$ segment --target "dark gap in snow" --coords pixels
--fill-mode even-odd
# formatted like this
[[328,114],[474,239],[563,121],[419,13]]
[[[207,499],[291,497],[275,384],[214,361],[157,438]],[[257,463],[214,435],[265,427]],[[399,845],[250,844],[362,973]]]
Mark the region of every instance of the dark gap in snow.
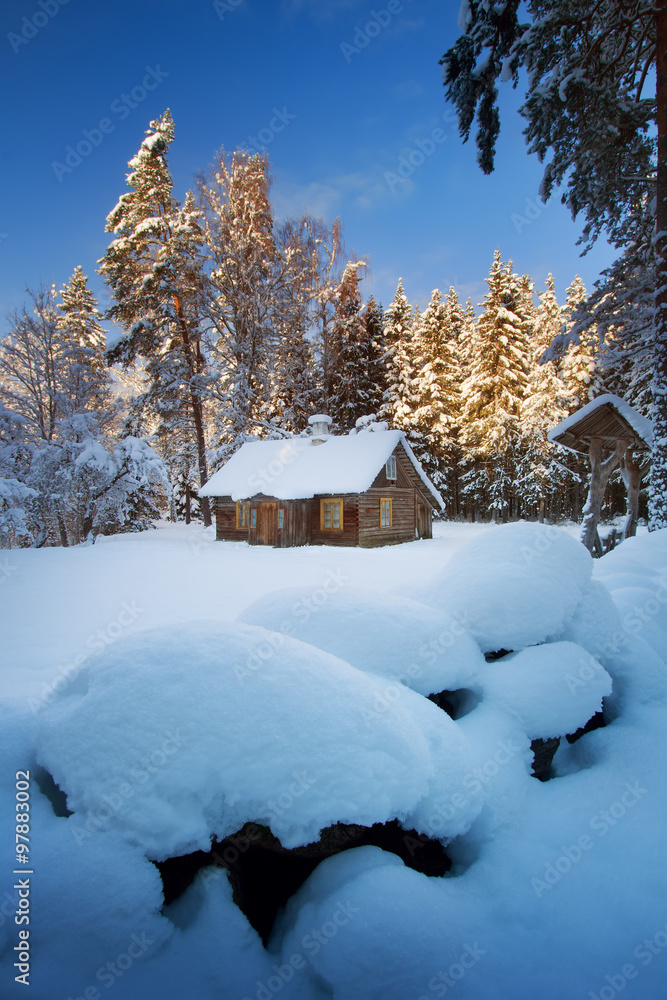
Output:
[[399,856],[407,866],[429,876],[441,877],[451,869],[451,862],[440,843],[413,830],[406,831],[394,820],[387,823],[368,826],[337,824],[323,830],[317,842],[293,849],[286,849],[267,827],[249,822],[236,834],[222,841],[213,843],[210,852],[201,851],[155,863],[163,881],[165,906],[174,902],[188,887],[202,869],[212,866],[225,867],[229,872],[234,900],[266,945],[277,915],[320,863],[327,858],[354,847],[372,845]]
[[443,691],[428,695],[428,698],[449,715],[453,719],[458,719],[462,718],[471,712],[480,702],[480,696],[468,689],[460,689],[452,691]]
[[533,760],[532,775],[542,781],[546,781],[553,777],[552,764],[555,754],[560,744],[560,737],[545,739],[534,739],[531,743],[531,749],[534,755]]
[[597,711],[588,721],[584,726],[579,728],[575,733],[566,736],[568,743],[572,744],[579,740],[584,735],[599,728],[602,728],[606,726],[603,711]]
[[[561,738],[536,739],[530,744],[534,754],[533,769],[531,773],[541,781],[546,781],[556,776],[552,763],[559,746]],[[572,734],[567,734],[565,738],[569,744],[574,744],[586,734],[606,725],[603,712],[598,710],[585,725]]]
[[51,774],[44,767],[38,766],[33,771],[34,779],[40,791],[50,803],[54,813],[57,817],[66,818],[74,814],[68,809],[66,795],[55,782]]
[[496,651],[491,651],[484,653],[484,657],[487,662],[494,662],[508,655],[514,651],[502,648]]

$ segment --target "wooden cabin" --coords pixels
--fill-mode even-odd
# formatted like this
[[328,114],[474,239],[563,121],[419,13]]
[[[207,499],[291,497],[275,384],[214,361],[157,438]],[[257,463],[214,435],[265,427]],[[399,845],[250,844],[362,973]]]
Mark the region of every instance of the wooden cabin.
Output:
[[424,472],[402,432],[393,430],[366,430],[342,437],[327,434],[329,417],[311,418],[312,436],[274,440],[245,443],[199,492],[211,498],[218,540],[246,541],[254,545],[285,547],[321,544],[372,547],[432,537],[432,513],[443,509],[443,500]]

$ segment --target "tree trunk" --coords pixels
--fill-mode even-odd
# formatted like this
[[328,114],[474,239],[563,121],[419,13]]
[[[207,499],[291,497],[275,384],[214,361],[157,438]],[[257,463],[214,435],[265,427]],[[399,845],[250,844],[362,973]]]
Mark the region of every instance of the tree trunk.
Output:
[[[208,479],[205,436],[204,431],[201,399],[190,383],[190,397],[196,433],[200,486],[204,486]],[[183,313],[181,302],[178,296],[174,296],[174,302],[180,326],[184,352],[189,364],[191,377],[199,373],[199,363],[201,356],[196,343],[194,353],[190,341],[187,323]],[[205,526],[210,526],[212,522],[208,497],[199,497]]]
[[656,24],[657,42],[656,73],[657,121],[657,179],[656,242],[657,256],[655,332],[653,390],[653,430],[654,438],[650,486],[650,504],[649,531],[667,527],[667,0],[660,0],[657,4]]
[[625,451],[625,446],[623,442],[617,442],[616,451],[607,459],[602,462],[602,440],[598,438],[592,438],[590,443],[589,452],[591,467],[591,479],[588,497],[583,511],[584,517],[582,524],[580,540],[591,553],[599,552],[600,542],[597,529],[606,487],[609,477],[621,460]]
[[191,522],[191,502],[190,487],[189,483],[186,483],[185,490],[185,517],[186,523],[188,526]]
[[635,536],[637,527],[641,478],[640,467],[633,460],[629,449],[625,454],[622,465],[622,473],[627,493],[627,516],[624,528],[623,538]]
[[62,547],[69,547],[69,542],[66,527],[61,514],[58,511],[57,516],[57,520],[61,543]]

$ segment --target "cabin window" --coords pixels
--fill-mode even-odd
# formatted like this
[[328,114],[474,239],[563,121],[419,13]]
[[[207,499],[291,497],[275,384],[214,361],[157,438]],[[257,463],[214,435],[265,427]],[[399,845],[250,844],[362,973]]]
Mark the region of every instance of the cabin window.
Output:
[[380,527],[392,527],[392,499],[388,498],[381,498],[380,503]]
[[393,454],[387,459],[385,468],[386,470],[386,476],[388,480],[397,480],[397,467],[396,458]]
[[333,499],[320,501],[320,524],[321,530],[343,530],[343,499]]
[[252,528],[256,528],[257,524],[257,509],[255,508],[251,510],[250,514],[251,518],[251,522],[250,523]]
[[278,528],[283,528],[284,524],[284,509],[279,509],[278,512]]
[[242,528],[247,527],[249,523],[248,516],[249,518],[249,506],[248,502],[238,501],[236,503],[236,528]]

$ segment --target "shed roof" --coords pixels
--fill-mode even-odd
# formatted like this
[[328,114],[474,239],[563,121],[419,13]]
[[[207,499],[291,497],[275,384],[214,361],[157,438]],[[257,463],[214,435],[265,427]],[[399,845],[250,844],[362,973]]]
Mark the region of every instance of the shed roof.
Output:
[[437,506],[444,507],[442,498],[425,473],[402,432],[397,430],[363,432],[346,436],[331,436],[315,446],[311,437],[296,437],[284,440],[271,440],[246,443],[209,480],[199,492],[201,496],[230,496],[234,500],[246,499],[261,493],[285,500],[310,498],[316,495],[330,495],[365,492],[371,485],[391,454],[401,445]]
[[587,453],[592,438],[600,438],[607,449],[614,451],[617,439],[627,441],[627,447],[642,449],[651,448],[653,437],[651,421],[643,416],[622,398],[612,394],[604,394],[597,397],[560,423],[548,433],[549,440],[558,443],[572,451]]

